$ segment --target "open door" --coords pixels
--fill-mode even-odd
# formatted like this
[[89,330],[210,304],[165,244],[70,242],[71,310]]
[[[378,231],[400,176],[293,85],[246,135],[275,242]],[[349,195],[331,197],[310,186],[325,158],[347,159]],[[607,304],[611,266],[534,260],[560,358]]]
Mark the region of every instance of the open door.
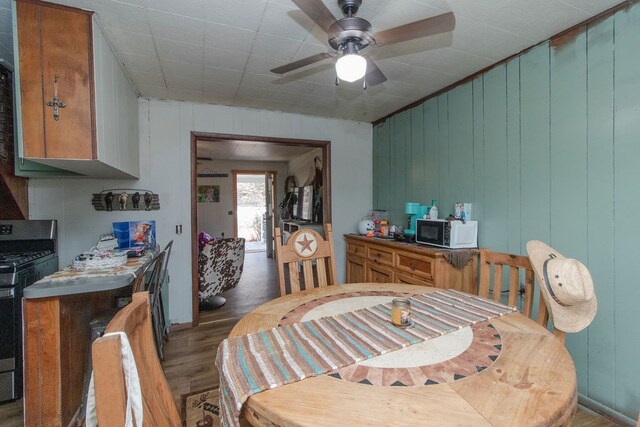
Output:
[[234,236],[246,239],[246,252],[265,252],[267,257],[273,257],[273,238],[275,191],[276,172],[264,170],[232,170],[233,180],[234,206]]
[[276,195],[275,194],[275,173],[268,171],[265,174],[265,196],[266,200],[265,225],[265,232],[266,254],[267,258],[273,258],[274,248],[273,236],[274,236],[274,225],[276,217],[275,206]]

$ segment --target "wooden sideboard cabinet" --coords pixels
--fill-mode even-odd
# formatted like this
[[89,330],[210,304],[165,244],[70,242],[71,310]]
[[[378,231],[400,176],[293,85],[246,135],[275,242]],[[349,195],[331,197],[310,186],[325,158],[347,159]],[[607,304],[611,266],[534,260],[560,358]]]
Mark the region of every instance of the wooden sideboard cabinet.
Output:
[[347,264],[346,279],[347,283],[369,282],[388,283],[400,283],[429,286],[446,289],[451,288],[470,293],[477,294],[477,263],[478,257],[477,250],[465,266],[459,269],[453,266],[445,257],[446,249],[373,238],[355,235],[345,235],[347,251]]
[[[16,25],[14,45],[16,49],[16,79],[17,144],[19,157],[52,167],[91,177],[137,178],[139,173],[138,108],[137,95],[101,30],[92,12],[34,0],[19,0],[12,6]],[[17,173],[29,176],[29,168],[22,169],[20,161]]]

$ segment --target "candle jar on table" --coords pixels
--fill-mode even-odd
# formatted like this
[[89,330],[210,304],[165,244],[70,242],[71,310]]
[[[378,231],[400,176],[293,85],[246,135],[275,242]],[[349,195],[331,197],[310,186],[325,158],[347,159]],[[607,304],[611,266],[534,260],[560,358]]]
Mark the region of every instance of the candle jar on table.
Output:
[[410,326],[411,322],[411,313],[410,300],[403,298],[398,298],[392,300],[392,322],[395,326],[404,327]]

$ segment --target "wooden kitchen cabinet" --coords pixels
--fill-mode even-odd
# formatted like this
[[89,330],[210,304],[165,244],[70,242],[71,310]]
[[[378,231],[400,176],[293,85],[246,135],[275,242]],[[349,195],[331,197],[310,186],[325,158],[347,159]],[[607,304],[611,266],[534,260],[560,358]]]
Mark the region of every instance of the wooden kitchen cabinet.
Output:
[[365,264],[364,260],[366,257],[366,246],[360,242],[347,240],[347,268],[346,277],[347,283],[359,283],[367,281],[366,277]]
[[347,283],[371,282],[382,283],[402,283],[435,287],[445,289],[451,288],[460,290],[465,292],[477,294],[477,264],[478,254],[476,250],[468,263],[461,268],[454,267],[445,257],[446,249],[386,240],[370,238],[357,235],[345,235],[347,251]]
[[347,283],[359,283],[366,282],[366,273],[364,267],[364,260],[362,257],[354,256],[348,253],[347,258]]
[[365,265],[366,277],[366,282],[377,283],[391,283],[395,282],[394,271],[392,268],[384,266],[379,264],[375,262],[367,262],[363,265]]
[[137,95],[115,57],[92,12],[31,0],[19,0],[13,4],[16,26],[14,45],[18,51],[16,69],[18,128],[18,154],[20,158],[79,174],[94,177],[135,178],[139,177],[139,156]]

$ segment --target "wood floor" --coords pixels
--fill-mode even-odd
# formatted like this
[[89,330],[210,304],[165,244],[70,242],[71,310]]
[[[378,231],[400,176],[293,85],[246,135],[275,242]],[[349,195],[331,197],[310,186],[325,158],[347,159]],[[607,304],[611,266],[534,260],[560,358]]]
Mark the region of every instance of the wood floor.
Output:
[[[198,391],[216,386],[218,382],[218,375],[214,365],[215,353],[218,345],[228,334],[239,319],[259,305],[279,296],[274,263],[272,259],[267,259],[263,253],[246,253],[245,267],[240,284],[233,290],[226,292],[223,296],[227,298],[227,303],[217,310],[201,313],[199,327],[172,332],[169,340],[165,347],[165,359],[163,366],[177,404],[180,405],[180,396],[186,393]],[[21,401],[0,405],[0,425],[11,427],[23,426]],[[613,427],[618,425],[601,416],[580,408],[573,422],[572,427]]]
[[164,371],[175,397],[179,400],[180,395],[218,386],[218,374],[214,362],[217,347],[226,337],[238,320],[258,306],[279,296],[274,260],[266,258],[264,251],[257,253],[246,253],[243,275],[237,287],[223,294],[227,301],[225,305],[215,310],[200,312],[200,325],[196,328],[172,332],[169,340],[165,347],[165,360],[163,364]]

